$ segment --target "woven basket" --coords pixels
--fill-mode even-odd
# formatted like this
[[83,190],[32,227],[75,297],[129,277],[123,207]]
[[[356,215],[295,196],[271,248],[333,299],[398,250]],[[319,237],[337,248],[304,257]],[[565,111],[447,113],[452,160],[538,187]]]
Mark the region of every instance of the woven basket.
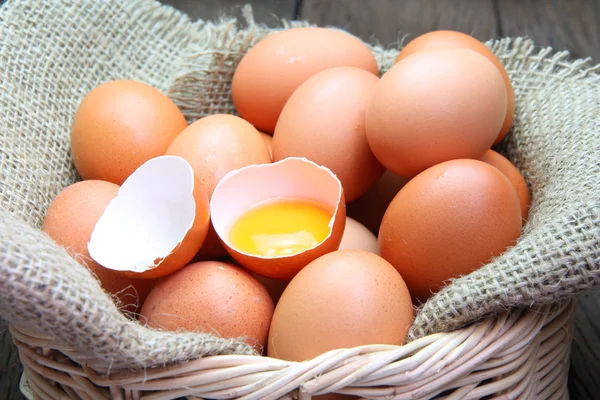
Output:
[[183,398],[194,399],[222,399],[241,398],[246,400],[295,399],[308,400],[314,395],[334,392],[376,399],[479,399],[483,398],[506,399],[568,399],[567,385],[572,327],[573,302],[538,309],[518,310],[453,332],[430,335],[403,346],[374,345],[331,351],[309,361],[298,363],[258,356],[228,355],[207,357],[181,364],[137,372],[113,371],[104,361],[91,359],[79,353],[75,348],[62,345],[49,336],[10,326],[10,331],[18,348],[30,391],[35,399],[73,399],[162,400]]
[[[124,317],[91,274],[38,229],[48,205],[61,189],[79,179],[70,160],[68,143],[70,120],[81,98],[96,85],[110,79],[129,78],[147,82],[172,97],[190,122],[209,114],[235,112],[230,99],[230,82],[235,67],[248,48],[273,30],[253,23],[248,12],[248,26],[241,29],[235,21],[193,22],[179,12],[150,0],[55,0],[51,1],[11,0],[0,8],[0,65],[9,67],[0,69],[0,132],[8,138],[0,148],[0,316],[7,319],[24,368],[23,392],[37,399],[262,399],[293,398],[308,399],[319,394],[338,393],[373,399],[518,399],[566,399],[574,296],[600,283],[600,245],[599,148],[600,76],[588,60],[568,60],[568,53],[537,48],[523,37],[488,42],[505,66],[514,84],[516,104],[515,126],[498,150],[516,163],[531,186],[533,200],[529,220],[517,245],[470,275],[455,279],[419,309],[405,346],[374,345],[332,351],[309,361],[297,363],[257,356],[244,342],[200,333],[156,332]],[[371,46],[383,73],[393,63],[398,51]],[[282,22],[284,28],[299,24]]]

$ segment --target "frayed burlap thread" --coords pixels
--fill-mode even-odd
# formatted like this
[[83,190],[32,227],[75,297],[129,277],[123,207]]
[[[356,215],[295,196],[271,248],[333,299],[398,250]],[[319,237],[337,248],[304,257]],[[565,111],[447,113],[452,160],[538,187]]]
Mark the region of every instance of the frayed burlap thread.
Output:
[[[174,99],[190,122],[212,113],[235,113],[229,93],[233,70],[245,52],[259,40],[275,30],[249,22],[243,29],[235,20],[225,19],[216,22],[190,21],[187,16],[151,0],[112,1],[76,0],[35,1],[11,0],[0,9],[0,315],[16,325],[49,334],[93,360],[100,360],[114,368],[142,368],[190,359],[209,354],[251,354],[253,349],[239,341],[221,339],[205,334],[154,332],[122,316],[91,274],[76,263],[40,230],[45,212],[58,191],[79,179],[70,159],[69,136],[70,121],[83,96],[100,83],[114,79],[135,79],[151,84]],[[435,332],[452,330],[512,307],[527,307],[561,302],[592,286],[600,286],[600,80],[597,68],[588,60],[568,60],[568,54],[534,47],[531,41],[517,37],[488,43],[505,65],[514,84],[516,99],[515,127],[499,149],[521,169],[531,188],[533,200],[530,217],[518,244],[483,268],[465,277],[457,279],[422,306],[411,330],[411,340]],[[398,51],[372,47],[383,73],[391,66]],[[283,23],[280,29],[305,23]]]
[[255,354],[251,347],[239,341],[219,338],[208,334],[156,332],[128,319],[118,311],[109,296],[104,293],[92,275],[73,260],[64,249],[60,248],[42,232],[31,228],[3,210],[0,214],[0,231],[2,278],[0,285],[0,303],[2,307],[2,316],[12,323],[31,330],[44,332],[90,357],[88,363],[93,364],[97,359],[115,369],[124,367],[141,368],[153,365],[161,366],[174,361],[184,361],[204,355],[229,354]]
[[0,221],[0,315],[11,323],[48,333],[93,359],[100,359],[115,368],[139,368],[186,360],[207,354],[254,354],[254,349],[240,341],[224,339],[204,334],[154,332],[124,317],[89,272],[71,259],[66,252],[39,230],[47,207],[60,190],[79,179],[70,161],[69,126],[78,104],[86,93],[101,83],[113,79],[131,78],[146,82],[165,92],[170,88],[177,72],[187,57],[190,42],[205,43],[207,38],[201,32],[202,25],[173,9],[152,1],[114,1],[9,1],[0,8]]

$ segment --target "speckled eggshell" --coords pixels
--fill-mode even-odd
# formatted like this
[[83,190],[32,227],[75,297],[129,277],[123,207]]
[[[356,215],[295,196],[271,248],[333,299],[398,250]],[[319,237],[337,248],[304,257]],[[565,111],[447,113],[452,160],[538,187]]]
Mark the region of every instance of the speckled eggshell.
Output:
[[307,80],[294,92],[285,105],[277,123],[273,139],[273,160],[277,161],[289,157],[304,157],[330,169],[336,174],[342,183],[346,199],[349,203],[363,194],[383,175],[384,168],[374,156],[368,144],[365,132],[365,110],[373,90],[379,80],[376,76],[362,69],[351,67],[337,67],[320,72]]
[[445,30],[440,30],[423,34],[410,41],[401,51],[396,59],[396,63],[409,56],[420,51],[428,49],[448,47],[456,47],[469,49],[475,51],[489,59],[496,67],[501,74],[505,84],[507,93],[507,110],[503,124],[497,137],[494,144],[499,143],[506,135],[509,131],[513,123],[514,115],[514,94],[511,81],[503,65],[496,56],[484,43],[469,35],[460,32]]
[[423,302],[434,292],[438,291],[447,280],[469,273],[482,266],[515,244],[521,232],[521,212],[519,200],[509,180],[497,169],[481,161],[464,159],[445,162],[428,169],[415,177],[402,188],[390,204],[384,216],[378,237],[381,256],[391,263],[401,274],[413,296]]
[[377,83],[366,112],[366,130],[368,143],[376,157],[386,168],[399,175],[409,178],[436,164],[453,159],[467,158],[480,159],[494,142],[506,116],[507,99],[506,90],[501,74],[491,61],[474,51],[461,48],[440,48],[418,52],[395,64]]
[[408,290],[401,276],[390,264],[380,257],[370,252],[359,250],[341,250],[324,255],[307,265],[288,285],[277,304],[271,325],[268,344],[268,356],[297,362],[310,359],[330,350],[370,344],[384,344],[399,345],[403,344],[413,317],[411,298]]
[[233,103],[241,116],[263,132],[273,133],[280,113],[290,96],[302,83],[315,74],[326,69],[339,66],[350,66],[363,69],[378,76],[378,65],[369,48],[359,39],[344,31],[319,27],[302,27],[285,30],[272,34],[259,42],[247,52],[238,65],[233,76],[231,92]]
[[[271,163],[271,157],[259,132],[249,123],[234,115],[216,114],[198,120],[185,129],[171,144],[166,151],[166,155],[175,155],[183,158],[190,163],[196,176],[205,188],[210,199],[219,180],[229,172],[249,165]],[[226,254],[211,224],[208,234],[198,256],[202,259],[221,257]]]
[[121,309],[127,312],[135,313],[145,299],[150,290],[155,284],[155,280],[140,280],[127,277],[116,271],[105,268],[96,262],[90,257],[87,246],[94,227],[111,200],[117,196],[119,186],[105,181],[91,180],[76,183],[63,189],[52,202],[47,211],[42,229],[58,244],[63,247],[77,262],[86,267],[98,278],[104,290],[116,296],[120,303]]
[[169,331],[179,330],[210,333],[221,337],[230,338],[245,337],[245,341],[260,351],[266,344],[268,332],[274,308],[273,303],[266,289],[253,277],[241,268],[223,262],[208,261],[191,264],[160,281],[150,293],[142,308],[140,320],[152,328]]
[[499,169],[509,180],[513,186],[520,200],[522,220],[523,224],[527,221],[531,200],[531,195],[529,189],[525,180],[516,166],[503,156],[500,154],[492,150],[488,150],[481,160]]
[[188,126],[182,113],[172,100],[158,90],[144,83],[130,80],[117,80],[105,83],[97,87],[87,94],[79,106],[73,118],[71,130],[71,149],[75,166],[82,178],[108,181],[120,185],[141,165],[152,158],[162,155],[176,136]]

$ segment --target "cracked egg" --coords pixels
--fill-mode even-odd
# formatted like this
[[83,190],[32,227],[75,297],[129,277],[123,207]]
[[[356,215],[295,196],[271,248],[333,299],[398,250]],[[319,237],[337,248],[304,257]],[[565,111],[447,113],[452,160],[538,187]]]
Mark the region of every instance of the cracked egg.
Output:
[[186,265],[200,249],[207,235],[209,220],[208,197],[203,187],[195,177],[190,164],[179,156],[161,156],[149,160],[137,169],[121,186],[116,197],[110,202],[94,227],[88,246],[90,256],[101,265],[107,268],[121,272],[127,276],[146,279],[162,277],[176,271]]
[[272,164],[252,165],[228,173],[215,188],[210,204],[212,222],[217,234],[230,255],[245,268],[261,276],[282,280],[290,280],[305,266],[316,258],[339,248],[345,225],[345,207],[343,190],[339,179],[328,169],[304,158],[291,157]]

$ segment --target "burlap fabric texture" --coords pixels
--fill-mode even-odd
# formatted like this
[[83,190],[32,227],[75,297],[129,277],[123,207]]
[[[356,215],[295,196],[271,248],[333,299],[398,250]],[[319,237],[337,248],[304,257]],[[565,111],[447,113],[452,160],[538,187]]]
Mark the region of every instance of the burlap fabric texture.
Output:
[[[195,22],[173,9],[150,0],[108,1],[93,0],[49,1],[17,0],[5,3],[0,9],[0,315],[15,324],[53,334],[55,338],[113,366],[135,368],[181,361],[207,354],[252,353],[252,349],[239,341],[227,340],[204,334],[153,332],[122,316],[91,274],[39,230],[47,207],[60,190],[78,179],[69,154],[69,132],[72,116],[84,95],[99,84],[112,79],[135,79],[149,83],[170,96],[191,121],[210,114],[235,112],[230,100],[230,82],[237,63],[252,45],[274,30],[251,23],[242,28],[235,21]],[[598,69],[585,60],[570,61],[567,54],[537,48],[529,41],[518,37],[488,43],[503,62],[513,82],[516,96],[516,118],[513,130],[499,149],[518,165],[531,187],[533,201],[529,221],[518,244],[489,264],[468,276],[455,280],[421,308],[410,333],[411,339],[435,332],[454,329],[510,307],[527,307],[563,301],[590,287],[600,285],[600,80]],[[398,50],[372,46],[383,73],[392,63]],[[291,26],[282,21],[280,30]]]

